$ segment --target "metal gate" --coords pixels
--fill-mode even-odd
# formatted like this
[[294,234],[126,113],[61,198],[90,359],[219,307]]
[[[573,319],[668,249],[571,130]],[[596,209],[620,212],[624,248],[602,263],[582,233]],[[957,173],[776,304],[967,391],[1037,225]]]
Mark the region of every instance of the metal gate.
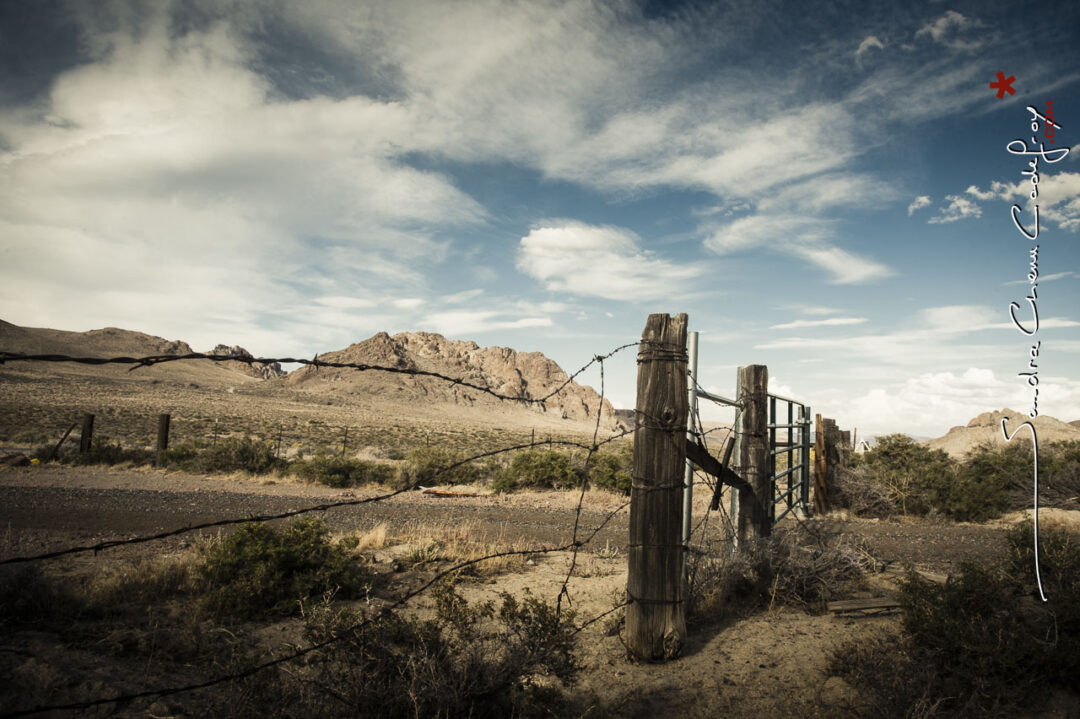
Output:
[[[770,393],[768,397],[769,469],[771,475],[772,501],[769,507],[770,517],[774,525],[798,507],[805,517],[808,512],[810,477],[811,420],[810,407],[796,400]],[[778,414],[778,404],[783,405]]]

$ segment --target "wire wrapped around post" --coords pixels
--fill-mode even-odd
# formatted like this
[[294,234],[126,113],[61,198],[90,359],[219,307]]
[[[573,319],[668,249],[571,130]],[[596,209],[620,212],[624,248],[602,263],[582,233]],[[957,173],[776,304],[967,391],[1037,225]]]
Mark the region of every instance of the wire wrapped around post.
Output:
[[649,317],[639,345],[634,460],[629,532],[627,596],[632,598],[627,606],[625,643],[632,656],[644,660],[662,660],[675,658],[681,653],[686,635],[682,527],[686,424],[688,411],[686,338],[687,334],[687,315],[654,314]]

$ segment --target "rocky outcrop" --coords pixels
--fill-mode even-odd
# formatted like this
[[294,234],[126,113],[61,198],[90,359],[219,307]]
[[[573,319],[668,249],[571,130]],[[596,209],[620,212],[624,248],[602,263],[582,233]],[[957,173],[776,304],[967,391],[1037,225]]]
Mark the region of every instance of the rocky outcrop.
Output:
[[[924,445],[932,449],[942,449],[954,457],[961,458],[973,449],[984,444],[996,445],[1005,444],[1000,423],[1004,417],[1010,418],[1008,428],[1011,432],[1027,421],[1031,421],[1035,428],[1040,444],[1059,441],[1080,440],[1080,428],[1043,414],[1031,420],[1024,412],[1005,409],[981,413],[964,426],[954,426],[944,436],[926,441]],[[1016,435],[1014,441],[1029,441],[1030,433],[1026,430],[1020,430]]]
[[[271,379],[284,376],[286,373],[278,362],[270,363],[231,361],[221,364],[258,379]],[[234,356],[253,358],[252,354],[242,347],[219,344],[207,354]]]
[[[540,399],[562,388],[543,404],[528,405],[539,412],[555,413],[562,418],[581,421],[595,420],[597,411],[603,406],[602,423],[609,427],[616,423],[613,407],[590,387],[568,382],[568,375],[559,365],[539,352],[520,353],[507,347],[480,347],[476,342],[448,339],[438,334],[423,332],[405,332],[392,336],[382,332],[340,351],[320,354],[322,360],[375,365],[404,370],[419,370],[433,372],[489,389],[499,395]],[[290,374],[286,381],[291,385],[308,389],[390,396],[396,398],[469,405],[499,404],[498,399],[482,392],[434,378],[404,373],[304,367]]]

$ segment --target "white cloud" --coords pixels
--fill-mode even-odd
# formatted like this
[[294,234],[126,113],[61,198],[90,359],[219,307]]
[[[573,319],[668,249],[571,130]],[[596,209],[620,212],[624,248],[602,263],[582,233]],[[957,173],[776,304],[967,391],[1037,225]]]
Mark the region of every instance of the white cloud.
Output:
[[517,263],[518,270],[543,282],[547,290],[629,301],[669,297],[689,290],[691,281],[704,273],[702,268],[672,263],[640,248],[637,238],[630,232],[619,228],[593,226],[572,222],[565,222],[554,225],[538,227],[521,239]]
[[874,35],[870,35],[863,39],[860,43],[854,55],[854,58],[857,66],[862,67],[862,62],[865,57],[872,49],[881,50],[885,47],[880,39]]
[[928,224],[940,224],[953,222],[972,217],[981,217],[982,211],[980,207],[970,200],[958,195],[947,195],[945,199],[950,203],[939,209],[939,213],[928,220]]
[[982,43],[976,40],[966,40],[961,38],[968,30],[980,28],[984,25],[976,19],[967,17],[956,11],[950,10],[933,21],[929,22],[916,32],[915,37],[918,38],[928,36],[936,43],[955,49],[968,50],[973,50],[980,47]]
[[894,272],[882,264],[858,256],[837,247],[806,247],[796,246],[791,248],[792,251],[831,275],[830,284],[863,284],[891,276]]
[[843,326],[866,323],[868,318],[830,318],[821,320],[798,320],[782,324],[772,325],[769,329],[792,329],[809,327],[830,326]]
[[892,271],[883,265],[856,255],[831,244],[834,231],[834,222],[807,216],[756,214],[736,220],[714,231],[703,243],[706,248],[720,254],[751,248],[760,248],[796,255],[827,273],[832,284],[855,284],[868,282],[892,275]]
[[[1061,272],[1049,274],[1040,274],[1037,281],[1043,283],[1071,277],[1078,277],[1077,273],[1069,271]],[[1002,283],[1003,286],[1014,285],[1029,285],[1030,281],[1027,279],[1023,279],[1019,280],[1015,280]]]
[[908,207],[907,212],[910,217],[917,210],[932,204],[930,196],[922,195],[924,196],[917,196]]
[[435,313],[424,318],[422,325],[448,337],[466,339],[476,334],[500,330],[543,327],[553,326],[553,321],[547,317],[524,317],[516,319],[498,319],[505,316],[495,311],[473,310],[457,310]]

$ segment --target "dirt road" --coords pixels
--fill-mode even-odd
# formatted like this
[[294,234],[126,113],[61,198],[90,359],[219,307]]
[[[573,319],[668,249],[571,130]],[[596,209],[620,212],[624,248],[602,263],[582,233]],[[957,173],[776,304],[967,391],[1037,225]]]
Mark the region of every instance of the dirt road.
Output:
[[[18,531],[41,549],[51,549],[74,539],[115,539],[161,532],[218,520],[286,512],[331,502],[377,496],[378,490],[335,490],[328,487],[243,478],[205,477],[178,472],[101,468],[33,467],[0,470],[0,526]],[[577,492],[535,492],[477,497],[440,497],[411,492],[383,501],[320,512],[335,531],[346,532],[369,529],[383,522],[393,530],[470,525],[481,535],[526,540],[553,547],[571,541]],[[879,560],[913,563],[922,568],[948,572],[962,559],[990,559],[1004,552],[1004,530],[1001,526],[828,519],[814,519],[811,526],[862,537]],[[625,502],[624,498],[592,491],[585,498],[580,535],[587,535]],[[622,508],[595,537],[593,545],[626,548],[628,509]]]

